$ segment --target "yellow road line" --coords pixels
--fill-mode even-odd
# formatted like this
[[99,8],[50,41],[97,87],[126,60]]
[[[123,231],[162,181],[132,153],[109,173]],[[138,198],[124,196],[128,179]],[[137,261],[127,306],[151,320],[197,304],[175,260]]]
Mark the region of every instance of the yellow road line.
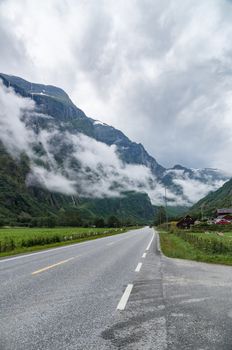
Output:
[[61,261],[57,263],[43,268],[33,272],[32,275],[36,275],[37,274],[48,270],[55,267],[65,263],[75,258],[73,257],[71,258],[70,258],[66,260]]

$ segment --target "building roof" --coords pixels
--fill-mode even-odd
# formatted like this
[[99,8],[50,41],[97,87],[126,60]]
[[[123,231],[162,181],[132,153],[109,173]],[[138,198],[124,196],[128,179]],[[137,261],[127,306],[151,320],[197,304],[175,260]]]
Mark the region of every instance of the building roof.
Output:
[[187,216],[183,218],[176,224],[178,228],[179,227],[190,227],[190,225],[193,225],[195,221],[191,216],[187,215]]
[[225,214],[232,214],[232,208],[220,208],[222,209],[217,209],[216,213],[220,215]]
[[222,217],[224,218],[223,219],[230,221],[232,221],[232,216],[230,215],[226,215]]

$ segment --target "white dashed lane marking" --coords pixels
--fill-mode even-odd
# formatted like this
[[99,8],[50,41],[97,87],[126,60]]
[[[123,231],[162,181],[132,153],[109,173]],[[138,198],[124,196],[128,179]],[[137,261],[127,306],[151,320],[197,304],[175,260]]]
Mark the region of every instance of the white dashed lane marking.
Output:
[[138,262],[137,268],[136,266],[135,272],[139,272],[142,266],[142,265],[141,261],[139,264]]
[[128,284],[127,288],[126,288],[122,297],[119,303],[118,302],[117,310],[124,310],[126,306],[128,300],[133,287],[133,284]]

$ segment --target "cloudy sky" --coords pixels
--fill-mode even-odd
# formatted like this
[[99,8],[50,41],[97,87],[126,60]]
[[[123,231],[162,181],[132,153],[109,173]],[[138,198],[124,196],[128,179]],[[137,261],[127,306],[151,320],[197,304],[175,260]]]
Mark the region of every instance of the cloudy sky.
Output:
[[178,163],[191,167],[216,167],[232,172],[232,164],[230,160],[232,149],[232,0],[130,0],[126,1],[82,0],[0,0],[0,72],[18,75],[32,81],[59,86],[66,90],[77,105],[85,111],[88,116],[99,119],[120,129],[137,142],[143,143],[147,150],[164,166],[171,166]]

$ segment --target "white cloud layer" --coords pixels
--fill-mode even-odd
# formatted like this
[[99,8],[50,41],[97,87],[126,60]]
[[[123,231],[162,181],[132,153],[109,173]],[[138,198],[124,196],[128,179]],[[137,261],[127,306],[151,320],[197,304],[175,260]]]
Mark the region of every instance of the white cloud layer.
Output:
[[28,149],[28,140],[32,140],[31,132],[26,129],[24,123],[22,122],[22,118],[24,114],[31,113],[34,111],[34,102],[30,99],[25,98],[21,98],[16,95],[12,89],[4,87],[0,78],[0,139],[3,143],[7,145],[8,150],[12,155],[18,154]]
[[112,1],[50,0],[37,2],[28,0],[5,0],[0,2],[0,70],[7,73],[19,75],[31,80],[59,86],[67,90],[75,102],[90,115],[122,129],[129,137],[143,144],[162,164],[170,166],[178,162],[191,167],[218,167],[228,171],[232,170],[230,159],[232,148],[232,105],[231,101],[232,85],[231,73],[232,55],[232,2],[228,0],[206,0],[202,1],[188,0],[176,0]]
[[[163,185],[157,181],[150,169],[142,165],[126,164],[119,158],[116,145],[109,146],[83,134],[72,134],[66,131],[61,133],[51,117],[38,113],[34,101],[29,98],[24,98],[14,92],[13,88],[5,87],[0,81],[0,139],[13,157],[18,157],[23,151],[29,157],[31,165],[31,171],[27,179],[27,184],[40,186],[54,192],[59,192],[64,194],[88,197],[119,197],[126,191],[146,192],[154,204],[163,204],[165,190]],[[215,182],[211,174],[204,178],[206,183],[202,183],[201,171],[195,170],[195,179],[191,179],[190,175],[183,170],[166,170],[166,174],[172,173],[174,177],[174,184],[179,185],[183,190],[183,195],[177,195],[167,188],[167,197],[170,205],[188,205],[195,202],[211,191],[222,185],[223,181]],[[42,118],[51,119],[50,126],[35,132],[32,126],[33,118]],[[62,154],[60,161],[56,158]]]
[[[8,150],[14,157],[18,157],[21,152],[25,152],[29,158],[31,163],[31,172],[27,179],[28,185],[32,184],[41,186],[55,192],[59,192],[69,195],[77,195],[91,197],[120,196],[122,192],[126,191],[155,192],[155,180],[148,168],[140,165],[126,165],[118,158],[116,146],[109,146],[93,139],[82,134],[73,135],[67,132],[60,134],[59,130],[54,127],[50,130],[40,130],[38,134],[26,125],[29,118],[42,117],[36,111],[36,107],[33,100],[27,98],[23,98],[16,94],[12,88],[6,88],[0,81],[0,103],[1,107],[0,118],[0,139]],[[59,147],[65,147],[72,149],[64,156],[65,161],[62,165],[57,162],[55,158],[59,151]],[[33,146],[39,145],[43,151],[43,155],[38,156]],[[75,161],[79,163],[77,169],[71,165]],[[58,138],[58,144],[54,145]]]
[[46,159],[45,159],[50,167],[49,171],[42,167],[36,166],[36,161],[38,158],[33,151],[33,144],[40,142],[42,143],[45,150],[48,148],[48,139],[52,136],[43,131],[37,136],[31,129],[26,128],[24,120],[25,117],[36,117],[35,106],[34,101],[28,98],[23,98],[16,94],[12,88],[5,88],[0,79],[0,139],[10,154],[14,157],[18,157],[22,152],[26,153],[31,161],[31,169],[32,171],[28,179],[28,182],[32,182],[32,178],[43,187],[44,187],[52,191],[55,191],[66,194],[75,194],[74,182],[62,175],[57,167],[52,154],[46,151]]

